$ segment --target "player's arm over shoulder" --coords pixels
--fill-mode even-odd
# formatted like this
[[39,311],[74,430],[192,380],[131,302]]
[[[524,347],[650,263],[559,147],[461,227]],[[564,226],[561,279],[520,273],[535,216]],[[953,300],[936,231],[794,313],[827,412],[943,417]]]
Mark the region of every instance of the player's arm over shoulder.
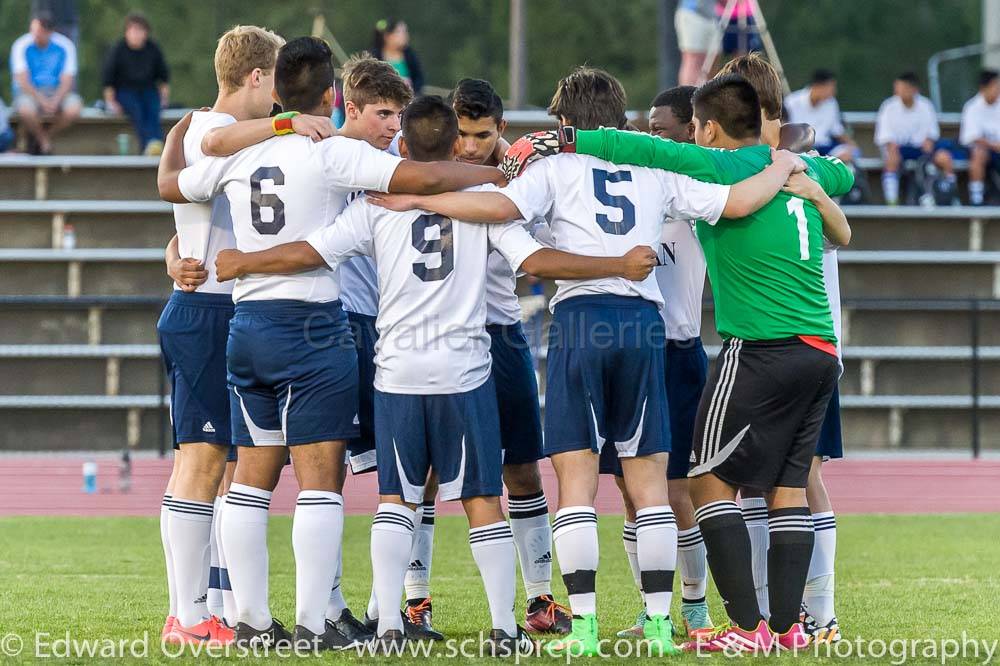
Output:
[[638,246],[622,257],[598,257],[578,255],[542,246],[524,227],[523,219],[500,225],[491,225],[488,230],[490,243],[508,262],[515,273],[522,271],[538,277],[550,279],[598,279],[616,277],[639,281],[645,279],[657,263],[655,252],[647,246]]
[[365,142],[344,137],[335,137],[319,144],[324,152],[326,172],[331,185],[351,189],[362,189],[384,192],[419,194],[432,194],[451,191],[486,183],[505,184],[505,180],[501,172],[493,167],[468,165],[456,162],[419,162],[404,159],[376,149]]
[[643,133],[606,128],[595,130],[577,131],[576,152],[593,156],[618,164],[627,164],[662,169],[683,174],[702,181],[716,183],[721,182],[717,151],[692,144],[679,143]]
[[827,194],[832,197],[841,196],[847,193],[854,185],[855,179],[854,172],[839,159],[833,156],[802,156],[807,165],[807,175],[816,180]]
[[306,241],[320,257],[324,264],[332,269],[349,258],[362,255],[373,256],[374,223],[379,216],[387,214],[386,210],[371,205],[363,194],[353,201],[329,224],[314,232],[307,237]]

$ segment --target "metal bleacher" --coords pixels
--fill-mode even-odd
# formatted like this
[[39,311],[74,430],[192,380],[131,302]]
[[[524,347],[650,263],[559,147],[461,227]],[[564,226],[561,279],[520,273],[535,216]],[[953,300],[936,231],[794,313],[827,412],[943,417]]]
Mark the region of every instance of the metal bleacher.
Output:
[[[156,157],[116,156],[115,134],[128,130],[120,121],[91,113],[55,144],[66,154],[47,157],[0,155],[0,374],[6,381],[0,383],[0,450],[154,448],[164,442],[168,425],[155,322],[171,287],[162,264],[163,248],[174,231],[170,206],[157,200],[155,182]],[[840,252],[845,352],[841,386],[846,446],[853,448],[968,448],[973,441],[983,448],[1000,448],[1000,406],[1000,207],[940,208],[857,206],[846,209],[854,231],[852,246]],[[844,114],[867,157],[859,165],[876,180],[880,165],[870,144],[875,114]],[[552,124],[542,112],[510,113],[509,139]],[[714,312],[707,303],[703,329],[711,352],[715,353]],[[946,136],[957,134],[957,119],[945,116],[941,127]],[[75,249],[63,249],[67,224],[75,229]],[[171,111],[164,119],[167,125],[179,116]]]

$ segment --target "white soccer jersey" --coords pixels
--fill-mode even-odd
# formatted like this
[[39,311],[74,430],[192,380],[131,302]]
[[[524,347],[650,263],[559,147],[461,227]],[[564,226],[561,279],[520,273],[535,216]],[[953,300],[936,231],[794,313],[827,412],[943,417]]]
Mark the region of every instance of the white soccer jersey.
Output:
[[906,107],[898,96],[893,96],[882,102],[877,115],[875,134],[875,142],[879,147],[889,143],[900,145],[920,146],[925,140],[937,140],[940,135],[937,113],[931,101],[921,95],[917,95],[911,107]]
[[[341,298],[345,311],[375,317],[378,312],[379,303],[377,273],[373,260],[367,256],[358,256],[342,263],[340,267],[341,285]],[[400,130],[395,136],[385,152],[395,156],[400,156],[399,145],[402,134]],[[363,191],[358,191],[348,196],[348,204],[360,195]]]
[[486,279],[486,299],[487,313],[486,320],[487,324],[506,325],[511,325],[521,321],[521,308],[516,292],[516,276],[509,264],[502,254],[497,251],[492,251],[488,259]]
[[310,235],[307,239],[332,269],[350,257],[362,254],[373,256],[377,265],[380,295],[377,329],[375,388],[382,392],[406,394],[453,394],[474,390],[488,379],[491,370],[490,339],[486,331],[486,266],[492,245],[516,271],[525,258],[541,248],[519,222],[500,225],[471,224],[420,211],[398,213],[371,205],[362,197],[347,207],[333,224]]
[[983,140],[994,143],[1000,141],[1000,99],[992,104],[988,104],[981,93],[967,101],[963,108],[961,117],[960,140],[961,144],[968,146],[979,140]]
[[[512,201],[525,219],[548,217],[554,248],[586,256],[622,256],[635,246],[644,245],[655,248],[660,245],[664,218],[701,219],[715,223],[721,216],[729,196],[730,186],[704,183],[679,174],[659,169],[618,165],[590,156],[571,154],[562,154],[535,162],[525,170],[524,174],[499,191]],[[621,278],[557,281],[557,293],[550,302],[550,308],[570,297],[594,294],[610,294],[645,298],[663,307],[663,299],[654,276],[650,275],[640,283]]]
[[[173,209],[180,257],[197,259],[203,263],[208,274],[206,282],[197,288],[197,292],[231,294],[233,290],[233,282],[218,283],[216,275],[215,258],[220,250],[235,248],[236,244],[230,212],[228,199],[224,196],[216,196],[208,203],[174,204]],[[183,143],[185,162],[189,167],[206,158],[201,149],[202,140],[210,130],[236,123],[235,118],[228,114],[209,111],[194,113]],[[174,290],[181,289],[174,283]]]
[[785,99],[784,104],[790,123],[807,123],[815,130],[815,145],[828,145],[833,143],[837,137],[841,137],[846,133],[842,122],[840,109],[836,98],[827,98],[815,107],[810,100],[810,92],[808,87],[789,94]]
[[[377,271],[373,260],[367,256],[358,256],[341,263],[339,270],[341,283],[341,298],[345,311],[372,317],[377,315],[379,306],[378,283]],[[348,205],[364,192],[358,191],[350,194],[347,199]]]
[[836,347],[841,375],[844,369],[843,359],[842,321],[838,258],[838,247],[831,245],[824,238],[824,248],[822,257],[823,275],[833,320],[834,332],[837,339]]
[[655,278],[665,303],[661,313],[665,323],[667,340],[684,340],[700,336],[702,313],[702,301],[706,271],[706,263],[702,248],[695,234],[692,222],[683,220],[669,220],[662,226],[662,235],[658,250],[659,265],[654,269]]
[[[285,135],[267,140],[227,158],[208,158],[181,172],[179,183],[182,194],[191,201],[208,201],[216,192],[224,191],[229,200],[238,250],[249,252],[268,249],[277,245],[304,239],[318,229],[330,224],[344,207],[349,193],[362,189],[385,191],[401,159],[377,150],[364,142],[337,136],[317,143],[305,136]],[[287,299],[314,302],[328,302],[340,298],[340,273],[323,268],[294,275],[248,275],[238,279],[233,291],[234,301]]]

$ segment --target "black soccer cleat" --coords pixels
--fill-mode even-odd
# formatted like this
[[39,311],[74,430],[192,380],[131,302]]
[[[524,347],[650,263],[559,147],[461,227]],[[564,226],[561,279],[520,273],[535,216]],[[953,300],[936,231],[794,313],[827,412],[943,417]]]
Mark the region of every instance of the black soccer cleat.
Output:
[[403,613],[406,638],[414,640],[443,640],[444,636],[432,627],[432,606],[430,597],[419,599],[407,600],[405,609]]
[[521,626],[517,626],[516,636],[511,636],[501,629],[492,629],[489,638],[486,643],[484,655],[500,658],[508,658],[518,656],[530,656],[535,654],[538,649],[538,645]]
[[[338,619],[332,621],[333,624],[343,636],[357,643],[369,643],[374,636],[375,628],[368,629],[367,622],[363,623],[354,616],[348,608],[345,608]],[[377,628],[377,619],[374,624]]]
[[401,656],[408,640],[403,632],[394,629],[386,631],[383,635],[373,638],[373,653],[389,656]]
[[293,641],[297,650],[320,651],[330,650],[337,651],[353,648],[362,645],[364,641],[359,641],[345,636],[331,620],[326,620],[324,633],[316,634],[304,626],[298,625],[295,628]]
[[368,615],[366,610],[362,624],[369,631],[373,633],[377,631],[378,623],[378,617],[373,618]]
[[286,649],[292,647],[292,636],[278,619],[272,619],[271,626],[263,630],[256,629],[248,624],[240,622],[236,625],[234,645],[251,649],[255,648],[272,649],[279,647]]

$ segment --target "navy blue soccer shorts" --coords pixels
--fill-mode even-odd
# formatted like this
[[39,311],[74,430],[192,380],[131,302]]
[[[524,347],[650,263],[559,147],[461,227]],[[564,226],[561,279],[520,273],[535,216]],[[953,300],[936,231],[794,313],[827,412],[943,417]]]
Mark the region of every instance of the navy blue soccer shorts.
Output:
[[671,451],[671,443],[664,360],[665,327],[656,304],[645,299],[612,295],[593,295],[569,298],[557,304],[549,332],[544,449],[547,456],[569,451],[588,450],[599,454],[606,446],[613,448],[618,457],[636,457]]
[[843,448],[839,393],[839,387],[835,386],[833,393],[828,404],[818,441],[815,455],[825,460],[843,458]]
[[543,457],[542,428],[539,405],[537,381],[533,362],[521,323],[508,325],[486,325],[491,338],[492,373],[495,384],[504,464],[524,464],[536,462]]
[[499,496],[502,491],[502,458],[495,386],[492,377],[482,385],[464,393],[427,395],[375,392],[375,429],[378,464],[379,493],[383,495],[400,495],[407,503],[422,503],[428,472],[432,468],[437,472],[439,480],[439,497],[444,501],[483,496]]
[[189,443],[231,444],[230,412],[226,375],[226,344],[234,308],[231,297],[225,294],[174,291],[162,312],[157,325],[162,356],[171,385],[170,409],[174,447]]
[[357,354],[346,316],[339,301],[317,303],[289,300],[262,300],[238,302],[231,324],[227,350],[233,435],[234,443],[240,446],[285,446],[357,438],[358,375]]
[[373,471],[376,467],[376,458],[374,428],[374,381],[376,368],[375,361],[375,346],[379,336],[376,327],[376,317],[352,312],[346,312],[355,343],[358,361],[358,389],[359,393],[358,416],[360,436],[348,442],[348,457],[352,473],[357,474]]
[[[665,350],[665,378],[671,436],[671,450],[668,461],[667,479],[686,478],[689,470],[694,428],[699,401],[707,380],[708,361],[700,336],[686,340],[667,340]],[[612,474],[622,477],[621,464],[614,450],[606,448],[602,453],[600,463],[601,474]]]

